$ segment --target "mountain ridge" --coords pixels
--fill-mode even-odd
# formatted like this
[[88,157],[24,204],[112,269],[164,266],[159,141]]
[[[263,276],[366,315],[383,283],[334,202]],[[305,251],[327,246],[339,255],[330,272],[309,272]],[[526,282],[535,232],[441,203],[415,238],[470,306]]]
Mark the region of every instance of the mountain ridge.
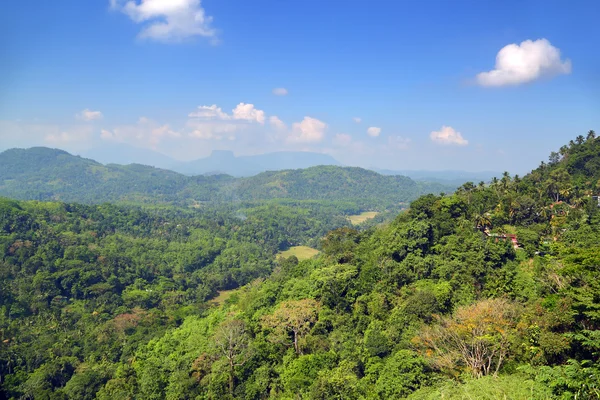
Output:
[[446,191],[453,188],[447,186],[422,182],[418,183],[409,178],[400,176],[385,176],[372,171],[356,167],[324,166],[263,172],[250,177],[236,178],[225,174],[187,176],[174,171],[138,164],[123,165],[115,164],[104,165],[94,160],[72,155],[62,150],[38,147],[30,149],[10,149],[0,154],[0,195],[26,200],[56,200],[91,204],[105,202],[164,203],[184,205],[192,205],[201,202],[227,202],[243,200],[251,201],[281,198],[300,200],[321,200],[336,201],[351,198],[367,206],[387,207],[410,201],[422,194]]

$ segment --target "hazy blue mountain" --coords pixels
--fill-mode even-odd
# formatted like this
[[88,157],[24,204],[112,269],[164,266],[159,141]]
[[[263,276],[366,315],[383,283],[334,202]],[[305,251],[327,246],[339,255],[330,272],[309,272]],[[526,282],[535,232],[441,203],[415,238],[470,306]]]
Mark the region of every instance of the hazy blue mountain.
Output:
[[172,170],[188,175],[216,174],[221,173],[233,176],[248,176],[255,175],[263,171],[260,166],[253,163],[249,160],[239,157],[235,157],[234,153],[230,151],[220,150],[215,150],[209,157],[203,158],[188,162],[180,162],[172,166]]
[[262,172],[269,171],[276,171],[290,169],[298,169],[307,168],[320,165],[340,165],[340,163],[330,156],[325,154],[306,152],[277,152],[258,155],[236,157],[231,151],[213,151],[213,153],[208,157],[184,163],[179,163],[170,168],[178,172],[190,175],[221,173],[238,177],[255,175]]
[[121,143],[115,143],[113,144],[106,144],[81,153],[82,157],[93,159],[103,164],[120,164],[124,165],[133,164],[139,164],[153,166],[158,168],[169,169],[176,165],[177,161],[161,153],[147,149],[144,149]]

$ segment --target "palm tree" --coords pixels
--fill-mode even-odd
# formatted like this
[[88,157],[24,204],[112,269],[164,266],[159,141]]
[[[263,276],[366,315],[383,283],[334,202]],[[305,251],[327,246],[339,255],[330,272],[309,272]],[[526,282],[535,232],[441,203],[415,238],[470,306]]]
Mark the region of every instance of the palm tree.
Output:
[[511,179],[510,175],[508,171],[504,171],[506,172],[503,172],[503,176],[501,180],[503,188],[506,191],[508,189],[508,185],[511,181]]
[[564,145],[559,149],[559,153],[563,158],[568,152],[568,147],[565,145]]
[[516,174],[513,179],[514,183],[518,185],[521,181],[521,179],[518,174]]
[[594,130],[590,130],[587,135],[587,140],[591,140],[595,139],[596,135],[595,136],[595,132]]
[[558,191],[561,197],[566,200],[566,198],[568,198],[570,196],[572,188],[568,187],[564,187]]
[[539,213],[538,214],[539,216],[545,220],[551,215],[551,208],[546,206],[541,208]]
[[484,232],[486,228],[490,228],[492,225],[490,214],[486,212],[482,212],[474,215],[474,220],[476,228]]
[[584,136],[580,135],[578,135],[575,140],[578,145],[584,144],[583,143],[585,140]]

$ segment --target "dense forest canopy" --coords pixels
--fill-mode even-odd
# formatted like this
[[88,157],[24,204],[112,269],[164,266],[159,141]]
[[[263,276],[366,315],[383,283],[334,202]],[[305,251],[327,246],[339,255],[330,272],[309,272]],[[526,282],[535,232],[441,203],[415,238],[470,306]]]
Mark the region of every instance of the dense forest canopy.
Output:
[[[144,208],[109,205],[82,205],[47,202],[0,200],[0,398],[29,399],[390,399],[403,398],[416,399],[600,399],[600,202],[600,141],[592,131],[571,141],[525,177],[504,175],[487,183],[466,183],[451,195],[424,195],[391,222],[358,231],[331,209],[344,206],[301,199],[245,204],[242,216],[237,208],[194,210],[166,207]],[[288,193],[294,193],[294,182],[316,181],[315,188],[328,189],[318,177],[329,172],[348,193],[354,193],[354,184],[342,180],[351,170],[310,169],[302,171],[265,174],[246,192],[250,201],[264,189],[280,194],[280,179],[289,179]],[[275,258],[276,251],[291,244],[317,244],[321,254],[311,259]],[[208,302],[219,290],[222,300]],[[323,199],[316,193],[306,193],[307,198]]]
[[124,202],[142,204],[171,204],[183,206],[198,206],[207,203],[223,203],[249,200],[253,201],[279,199],[340,201],[351,202],[365,209],[400,209],[402,204],[409,202],[426,193],[437,193],[453,190],[453,187],[436,183],[416,182],[405,176],[385,176],[359,168],[347,168],[332,166],[321,166],[298,170],[289,170],[263,173],[247,178],[235,178],[225,175],[194,176],[190,177],[170,171],[137,164],[125,165],[112,164],[104,165],[91,160],[75,156],[61,150],[37,147],[29,149],[13,149],[0,153],[0,195],[17,199],[46,201],[50,200],[94,204],[105,202]]

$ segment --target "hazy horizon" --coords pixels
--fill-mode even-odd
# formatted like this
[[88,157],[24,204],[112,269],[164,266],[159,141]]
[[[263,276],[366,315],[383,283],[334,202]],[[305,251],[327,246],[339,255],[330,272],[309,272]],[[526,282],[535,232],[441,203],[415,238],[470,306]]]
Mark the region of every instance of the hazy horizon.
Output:
[[5,4],[3,16],[4,41],[0,83],[0,148],[48,146],[79,154],[122,143],[184,161],[208,157],[213,150],[230,150],[239,156],[285,151],[307,151],[330,155],[344,165],[393,170],[499,170],[522,174],[532,169],[571,138],[600,125],[600,83],[596,78],[600,57],[593,49],[600,45],[593,18],[600,4],[589,2],[573,4],[510,1],[497,4],[433,1],[415,3],[380,1],[362,7],[310,0],[301,4],[261,1],[257,3],[184,0],[173,3],[162,0],[40,2],[35,8],[19,1]]

